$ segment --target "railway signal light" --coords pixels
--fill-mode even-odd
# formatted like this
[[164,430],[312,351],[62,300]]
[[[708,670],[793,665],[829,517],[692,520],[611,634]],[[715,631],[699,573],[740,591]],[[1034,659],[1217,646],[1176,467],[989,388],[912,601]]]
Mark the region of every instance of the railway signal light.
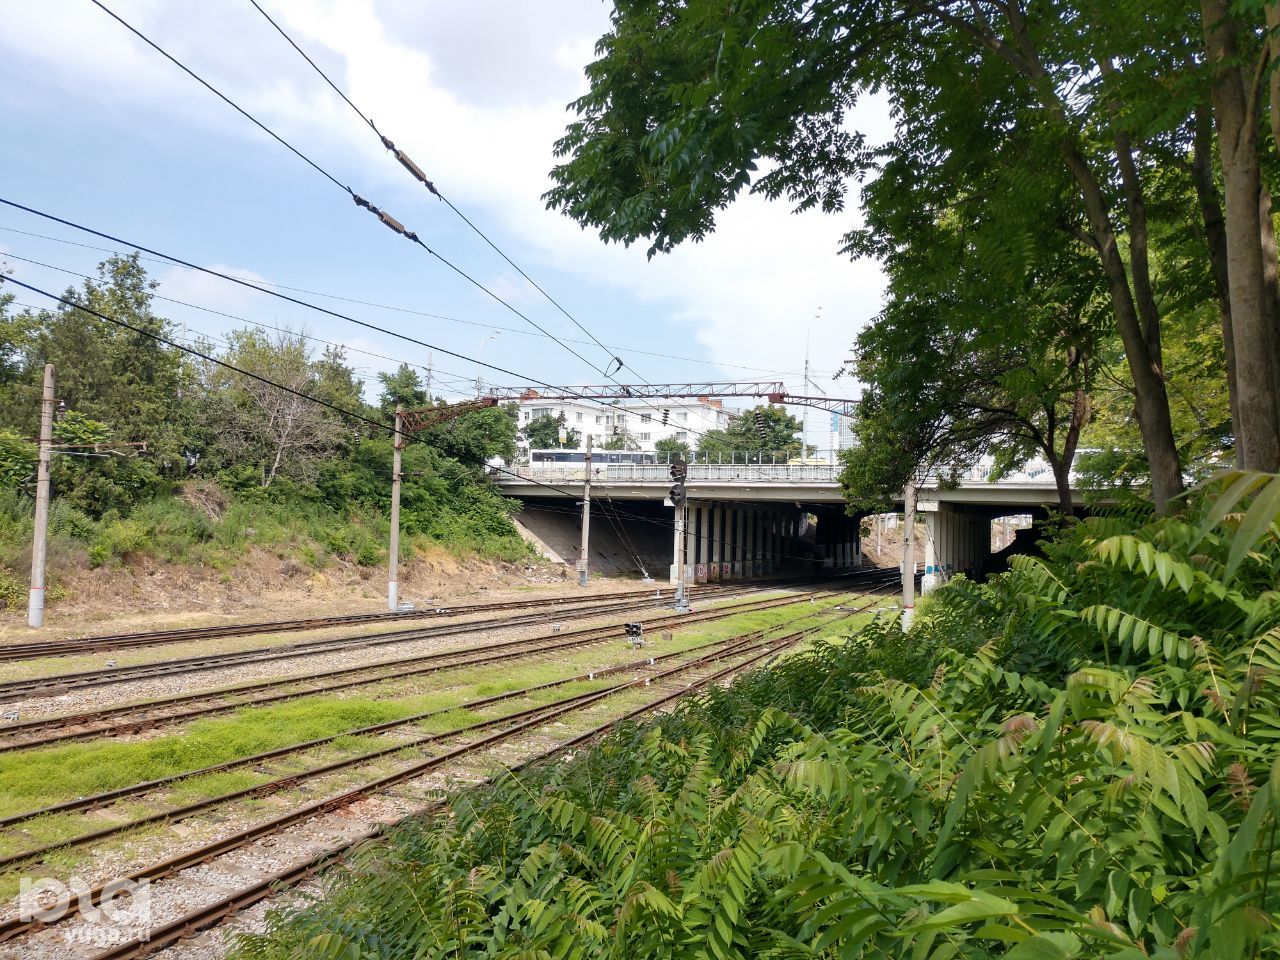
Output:
[[753,411],[753,419],[757,435],[762,442],[768,439],[768,429],[763,412],[759,410]]
[[674,459],[670,465],[670,475],[671,479],[681,484],[687,479],[688,471],[688,462],[682,459]]
[[686,489],[683,482],[677,482],[671,486],[669,493],[669,499],[674,507],[679,508],[685,504],[687,498]]
[[643,623],[637,622],[629,622],[624,625],[627,638],[632,647],[642,647],[644,642],[643,629]]

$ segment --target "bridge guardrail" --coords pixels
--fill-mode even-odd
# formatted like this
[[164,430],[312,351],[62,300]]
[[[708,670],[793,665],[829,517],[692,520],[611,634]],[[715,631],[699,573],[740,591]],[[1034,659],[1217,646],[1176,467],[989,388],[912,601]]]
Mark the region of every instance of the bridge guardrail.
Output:
[[[735,482],[832,483],[837,482],[840,467],[830,464],[688,464],[688,479],[689,483],[706,482],[731,483]],[[624,464],[593,465],[592,482],[670,482],[670,468],[664,464]],[[521,478],[539,480],[582,481],[585,477],[583,464],[524,464],[509,469]],[[515,481],[509,474],[499,474],[496,479],[501,483]]]

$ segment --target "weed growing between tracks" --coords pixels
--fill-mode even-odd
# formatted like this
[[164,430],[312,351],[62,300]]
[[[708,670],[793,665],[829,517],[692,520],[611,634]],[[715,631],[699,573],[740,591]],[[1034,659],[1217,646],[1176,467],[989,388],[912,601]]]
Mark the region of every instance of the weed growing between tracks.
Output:
[[[553,661],[534,661],[441,674],[431,679],[436,689],[394,699],[316,697],[268,708],[244,710],[230,718],[196,722],[186,734],[125,743],[85,744],[0,756],[0,816],[122,786],[173,775],[295,743],[559,679],[602,664],[599,647],[563,653]],[[223,771],[178,781],[148,796],[147,802],[119,801],[108,814],[111,821],[126,821],[156,810],[155,802],[176,806],[241,789],[389,744],[372,736],[339,738],[333,742],[270,762],[271,773],[252,769]],[[779,625],[798,628],[820,621],[824,610],[842,600],[835,596],[811,605],[746,614],[679,633],[665,642],[656,633],[642,654],[615,644],[606,658],[609,662],[641,662],[645,653],[670,653]],[[548,689],[477,712],[459,708],[401,728],[409,736],[450,731],[486,717],[494,717],[573,694],[587,692],[616,681],[612,676]],[[0,840],[0,856],[73,837],[92,828],[79,813],[63,813],[30,820]],[[556,736],[569,736],[648,698],[642,688],[610,699],[609,707],[557,722]],[[235,801],[235,816],[244,817],[293,801],[305,802],[305,794],[284,790],[268,799]],[[138,849],[157,836],[155,827],[134,831],[96,846],[94,851]],[[52,853],[43,864],[64,871],[84,863],[85,850]],[[367,765],[357,774],[330,774],[311,784],[310,790],[336,788],[369,774]],[[16,882],[13,869],[0,879],[0,892],[7,894]],[[380,692],[388,695],[397,684],[388,684]]]

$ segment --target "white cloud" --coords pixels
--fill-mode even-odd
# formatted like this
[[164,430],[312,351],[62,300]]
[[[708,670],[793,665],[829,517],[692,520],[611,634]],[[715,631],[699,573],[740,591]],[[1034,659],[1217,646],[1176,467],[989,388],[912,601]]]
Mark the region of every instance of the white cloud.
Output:
[[[160,285],[158,292],[165,297],[196,304],[217,310],[234,313],[260,302],[260,296],[249,289],[196,270],[174,265],[158,271],[155,278]],[[267,278],[250,269],[222,264],[208,264],[208,269],[260,285],[269,285]]]
[[[423,4],[416,0],[293,0],[268,6],[284,27],[472,219],[499,233],[510,254],[536,276],[547,265],[612,285],[674,316],[715,361],[775,369],[801,369],[807,330],[813,368],[830,373],[844,360],[857,328],[877,311],[884,281],[875,264],[852,264],[837,253],[840,237],[851,225],[852,216],[793,215],[785,205],[747,196],[721,215],[715,235],[647,262],[643,248],[613,248],[542,205],[554,143],[569,118],[563,105],[586,89],[581,72],[607,22],[607,8],[596,0],[546,0],[534,9],[518,0]],[[360,121],[248,6],[229,12],[220,5],[170,5],[158,0],[115,0],[113,7],[308,152],[321,156],[341,178],[350,173],[369,196],[428,238],[427,197],[386,153]],[[245,139],[264,136],[95,9],[65,0],[57,4],[8,4],[0,57],[40,65],[42,78],[131,118],[130,128],[168,132],[171,123],[196,123]],[[232,286],[183,272],[165,274],[165,295],[231,308],[243,304]],[[645,330],[624,330],[574,311],[601,339],[675,353],[689,353],[688,343],[653,343]],[[889,131],[888,110],[874,102],[857,114],[859,126],[878,137]],[[514,299],[531,293],[515,275],[500,274],[494,285]],[[168,123],[136,122],[140,109],[168,118]],[[573,304],[572,291],[551,290],[564,303]],[[827,387],[837,394],[851,385],[844,380]]]

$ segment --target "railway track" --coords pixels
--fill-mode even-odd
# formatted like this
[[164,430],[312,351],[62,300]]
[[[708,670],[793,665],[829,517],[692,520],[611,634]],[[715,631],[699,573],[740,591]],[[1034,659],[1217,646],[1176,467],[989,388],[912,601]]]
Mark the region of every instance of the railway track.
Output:
[[[343,738],[373,735],[408,727],[454,711],[477,711],[508,701],[576,683],[586,682],[645,665],[650,665],[683,656],[702,649],[721,646],[726,641],[713,641],[670,653],[605,667],[564,678],[424,712],[278,748],[225,762],[119,788],[0,818],[0,828],[11,828],[44,816],[97,809],[126,798],[138,796],[189,779],[265,763],[332,743]],[[0,858],[0,866],[32,857],[33,851]],[[850,614],[824,609],[818,615],[841,620]],[[764,629],[749,635],[752,639],[763,638],[770,630]],[[45,850],[57,849],[61,844],[49,845]],[[398,750],[412,744],[402,744]]]
[[[458,760],[476,760],[496,746],[568,715],[581,713],[612,696],[639,687],[656,686],[665,690],[660,696],[539,753],[518,765],[515,770],[593,739],[621,721],[661,708],[692,690],[704,687],[773,656],[843,618],[851,617],[878,602],[873,599],[857,610],[842,610],[841,616],[791,632],[757,631],[704,646],[715,648],[690,659],[688,650],[618,666],[614,672],[651,668],[668,659],[684,658],[684,662],[595,690],[580,693],[425,739],[437,745],[466,733],[481,733],[478,738],[360,784],[154,864],[69,899],[54,907],[61,920],[71,917],[85,906],[100,904],[125,882],[153,881],[175,876],[302,822],[335,813],[364,798],[424,776]],[[99,956],[103,958],[142,957],[210,925],[267,896],[275,887],[299,882],[389,826],[383,824],[328,850],[324,850],[178,917],[162,921],[138,937],[115,945]],[[43,921],[34,918],[12,917],[0,923],[0,942],[9,941],[42,928]],[[416,743],[393,748],[397,752],[418,748]],[[227,802],[228,797],[215,798],[202,806]],[[130,823],[121,829],[135,829],[140,823]],[[735,662],[720,666],[728,658]],[[368,761],[365,756],[352,763]]]
[[[317,630],[335,627],[451,617],[551,607],[553,612],[583,605],[648,598],[656,602],[670,598],[675,591],[658,588],[653,590],[632,590],[573,597],[535,598],[490,603],[443,605],[411,611],[385,612],[207,626],[123,634],[104,635],[0,645],[0,662],[93,653],[223,637]],[[690,589],[694,596],[711,596],[733,589],[722,585],[701,585]],[[753,585],[793,583],[778,577],[770,581],[752,580]]]
[[[620,637],[623,628],[611,625],[436,652],[375,663],[336,668],[298,677],[286,677],[76,713],[8,724],[0,729],[0,752],[31,749],[72,741],[124,735],[253,706],[265,706],[297,698],[409,678],[461,667],[480,666],[510,659],[552,653]],[[675,627],[806,602],[812,593],[738,603],[698,613],[671,615],[645,621],[647,628]],[[858,586],[877,586],[894,581],[895,571],[880,571],[859,581]]]
[[[165,660],[153,663],[118,666],[110,665],[89,670],[0,682],[0,704],[37,696],[55,696],[79,690],[149,679],[215,670],[355,649],[363,649],[482,631],[486,629],[536,625],[562,619],[650,609],[661,605],[664,598],[647,594],[638,597],[633,593],[625,600],[568,609],[560,607],[515,617],[507,615],[446,625],[422,627],[375,634],[347,635],[297,643],[281,644]],[[720,587],[699,597],[720,599],[772,589],[770,585],[746,582],[730,587]],[[802,585],[802,581],[791,581],[791,585]]]
[[[355,730],[210,767],[144,783],[103,794],[29,812],[0,821],[0,826],[10,827],[52,814],[99,808],[128,797],[136,797],[189,778],[244,767],[254,767],[350,736],[367,736],[406,729],[418,722],[458,710],[478,710],[504,701],[523,698],[542,691],[622,673],[642,671],[657,664],[682,659],[699,652],[714,650],[721,659],[748,645],[768,647],[770,635],[778,634],[775,644],[785,639],[786,628],[773,627],[660,655],[633,660],[559,680]],[[462,735],[538,716],[548,708],[540,704],[521,711],[487,718],[445,732],[413,737],[301,771],[290,771],[274,779],[230,792],[0,857],[0,871],[19,863],[30,863],[58,851],[102,841],[143,827],[161,823],[175,823],[234,800],[266,797],[319,777],[409,751],[425,748]],[[633,679],[559,700],[557,705],[594,701],[637,684]],[[809,632],[854,615],[846,611],[823,611]],[[801,632],[792,630],[790,636],[798,636]]]
[[0,682],[0,702],[10,702],[35,696],[58,695],[73,691],[154,678],[187,674],[354,649],[364,649],[493,629],[546,623],[569,614],[585,616],[650,609],[662,602],[658,599],[647,597],[571,610],[546,611],[514,617],[506,616],[369,635],[349,635],[293,644],[276,645],[167,660],[155,663],[114,666],[27,679]]

